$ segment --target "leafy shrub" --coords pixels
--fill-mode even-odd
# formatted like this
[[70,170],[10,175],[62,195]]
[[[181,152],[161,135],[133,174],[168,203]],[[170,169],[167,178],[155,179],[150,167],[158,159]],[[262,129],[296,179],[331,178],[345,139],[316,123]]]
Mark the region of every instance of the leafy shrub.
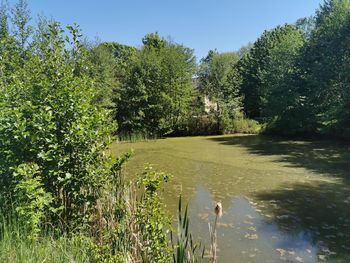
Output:
[[40,231],[39,224],[45,215],[45,208],[49,207],[52,201],[52,195],[44,191],[44,185],[42,184],[40,175],[38,172],[39,167],[35,164],[23,164],[18,166],[14,173],[14,175],[18,181],[15,188],[16,212],[18,213],[20,221],[22,221],[27,228],[28,236],[31,239],[37,239],[38,235]]
[[[0,56],[6,63],[13,64],[15,71],[6,71],[0,78],[0,167],[1,183],[3,187],[1,195],[12,197],[15,190],[23,189],[34,183],[53,198],[48,211],[53,225],[60,226],[65,230],[79,228],[90,221],[100,190],[109,179],[111,162],[109,157],[103,153],[110,140],[110,134],[114,129],[107,110],[101,109],[93,105],[94,91],[93,80],[89,77],[85,51],[80,42],[80,34],[78,28],[68,27],[71,37],[66,39],[59,24],[55,23],[48,26],[47,31],[43,36],[43,42],[33,43],[36,52],[28,52],[25,58],[21,59],[22,55],[6,56],[6,50],[12,50],[17,45],[10,41],[5,42],[4,52],[5,56]],[[32,178],[26,178],[21,185],[17,185],[19,178],[14,176],[14,168],[33,163],[37,174]]]
[[213,114],[206,114],[189,118],[186,122],[176,128],[178,129],[172,134],[177,136],[182,135],[209,135],[228,134],[241,133],[252,134],[256,134],[261,131],[263,126],[256,121],[251,119],[244,118],[242,114],[236,114],[235,118],[221,117],[216,116]]
[[[169,262],[172,251],[168,237],[168,232],[170,228],[170,219],[165,212],[160,198],[158,192],[162,182],[167,181],[169,176],[163,173],[158,173],[148,166],[143,174],[141,174],[136,182],[125,183],[122,177],[118,177],[119,181],[109,185],[109,188],[97,202],[92,232],[95,242],[92,250],[98,262]],[[121,158],[119,162],[124,162],[126,158]],[[115,171],[120,171],[117,165]]]
[[214,116],[210,115],[203,115],[205,116],[200,116],[196,118],[191,119],[188,128],[189,132],[195,135],[211,135],[218,134],[219,132],[218,127],[218,123]]
[[237,119],[230,120],[225,123],[223,129],[223,133],[225,134],[242,133],[251,134],[255,134],[259,133],[261,129],[261,125],[256,121],[251,119],[241,118],[235,118]]
[[143,193],[139,204],[136,211],[136,222],[140,227],[140,238],[142,244],[148,244],[141,249],[142,258],[147,258],[150,262],[169,262],[171,258],[171,253],[170,244],[168,238],[170,223],[170,218],[165,213],[159,196],[158,191],[162,182],[167,182],[170,175],[154,171],[151,166],[147,166],[144,172],[138,181],[138,185],[141,189]]

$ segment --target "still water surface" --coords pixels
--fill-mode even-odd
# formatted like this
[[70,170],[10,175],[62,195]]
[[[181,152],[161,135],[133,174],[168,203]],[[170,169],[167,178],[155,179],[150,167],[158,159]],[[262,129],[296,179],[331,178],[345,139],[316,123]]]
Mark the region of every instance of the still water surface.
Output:
[[179,194],[183,194],[183,200],[189,203],[191,230],[203,243],[208,243],[208,222],[214,222],[213,208],[216,201],[222,201],[225,215],[219,220],[218,234],[219,262],[257,263],[264,262],[350,262],[350,147],[341,143],[322,141],[295,141],[259,136],[229,136],[172,138],[146,142],[128,143],[116,143],[112,145],[112,150],[116,155],[132,149],[136,152],[125,168],[125,173],[131,177],[136,173],[141,173],[145,164],[150,163],[157,170],[170,173],[174,176],[165,186],[162,194],[169,213],[176,215]]

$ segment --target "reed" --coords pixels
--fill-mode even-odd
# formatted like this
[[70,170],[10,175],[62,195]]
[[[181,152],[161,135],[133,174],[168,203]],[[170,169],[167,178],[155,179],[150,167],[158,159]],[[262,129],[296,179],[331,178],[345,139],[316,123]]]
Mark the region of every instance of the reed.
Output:
[[215,214],[215,218],[213,226],[211,226],[210,222],[208,223],[210,239],[211,244],[210,245],[210,262],[213,263],[217,263],[217,246],[218,248],[217,241],[217,227],[218,219],[222,217],[223,212],[222,211],[222,206],[221,202],[218,202],[215,207],[214,210]]
[[200,262],[204,257],[204,253],[205,249],[203,246],[202,254],[198,254],[201,248],[201,243],[195,243],[192,235],[189,231],[190,220],[188,216],[188,206],[187,204],[183,213],[182,210],[182,199],[180,195],[179,199],[178,212],[178,220],[177,235],[175,241],[174,239],[173,232],[170,233],[171,237],[171,241],[174,253],[173,254],[173,263],[195,263]]

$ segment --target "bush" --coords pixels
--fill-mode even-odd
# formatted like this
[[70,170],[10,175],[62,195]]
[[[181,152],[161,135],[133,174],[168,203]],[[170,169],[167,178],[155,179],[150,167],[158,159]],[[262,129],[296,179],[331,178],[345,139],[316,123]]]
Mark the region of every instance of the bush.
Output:
[[223,129],[223,133],[226,134],[240,133],[251,134],[256,134],[260,132],[262,128],[262,126],[256,121],[251,119],[241,118],[235,118],[237,119],[230,120],[226,122],[225,123]]
[[40,231],[40,222],[44,219],[45,215],[45,208],[49,207],[53,200],[52,195],[44,190],[44,185],[42,184],[40,174],[38,173],[39,167],[35,164],[20,164],[14,172],[14,176],[19,180],[15,187],[16,212],[17,212],[20,220],[25,227],[28,234],[28,238],[31,239],[36,240]]
[[[94,91],[93,80],[88,76],[85,51],[80,42],[80,34],[78,28],[68,27],[71,38],[65,38],[59,24],[55,23],[48,26],[43,42],[33,43],[37,51],[27,52],[24,58],[21,52],[12,56],[6,56],[6,50],[12,50],[17,47],[16,42],[9,41],[5,42],[2,59],[16,67],[16,71],[6,71],[0,77],[0,154],[1,196],[14,197],[19,190],[27,194],[34,194],[32,201],[36,202],[45,196],[52,196],[49,209],[44,209],[51,219],[51,224],[61,227],[66,231],[81,227],[90,221],[100,190],[109,179],[111,162],[109,158],[103,153],[110,140],[110,134],[114,130],[113,125],[109,118],[109,112],[93,105]],[[16,170],[30,167],[35,170],[35,176],[15,176]],[[18,212],[25,213],[19,206]]]
[[227,134],[242,133],[251,134],[255,134],[259,133],[262,129],[262,125],[258,122],[254,120],[244,118],[243,115],[239,114],[233,119],[229,118],[219,117],[212,114],[208,114],[189,118],[188,121],[177,128],[173,135],[179,136],[180,135],[210,135]]
[[201,116],[192,117],[190,118],[183,129],[185,135],[214,135],[219,133],[218,124],[217,120],[211,115],[199,115]]

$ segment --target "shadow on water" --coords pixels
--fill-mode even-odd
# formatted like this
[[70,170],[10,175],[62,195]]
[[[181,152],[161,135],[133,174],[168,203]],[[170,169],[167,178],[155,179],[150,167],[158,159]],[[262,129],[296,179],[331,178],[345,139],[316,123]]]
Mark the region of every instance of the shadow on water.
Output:
[[290,233],[309,233],[311,241],[319,248],[318,257],[319,261],[336,262],[350,262],[350,156],[349,145],[343,145],[339,142],[321,141],[295,141],[262,136],[236,136],[232,137],[209,138],[221,144],[243,147],[251,154],[276,157],[276,162],[281,162],[288,166],[303,168],[320,175],[320,179],[300,183],[286,184],[273,191],[256,193],[256,198],[260,201],[261,209],[264,213],[269,214],[272,220],[282,229]]
[[235,136],[211,138],[209,139],[225,145],[242,146],[249,150],[250,153],[258,155],[269,156],[273,155],[279,157],[278,161],[286,163],[287,166],[296,167],[302,167],[318,173],[326,174],[331,176],[340,177],[346,180],[350,181],[350,145],[334,141],[301,141],[289,140],[267,136],[255,135],[250,136]]

